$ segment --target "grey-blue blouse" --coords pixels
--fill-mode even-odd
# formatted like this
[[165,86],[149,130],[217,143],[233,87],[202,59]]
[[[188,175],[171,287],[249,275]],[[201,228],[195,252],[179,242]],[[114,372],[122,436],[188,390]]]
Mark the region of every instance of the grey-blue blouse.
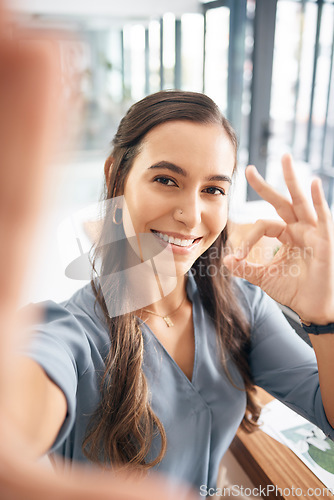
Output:
[[[188,298],[192,301],[195,342],[195,357],[192,381],[188,379],[149,328],[144,324],[142,330],[144,341],[144,358],[143,367],[149,386],[152,408],[163,424],[167,435],[167,452],[157,469],[172,478],[184,481],[198,488],[202,485],[215,488],[219,462],[230,444],[243,418],[246,406],[246,397],[241,377],[231,359],[227,359],[227,367],[234,384],[227,377],[219,359],[214,325],[203,308],[194,278],[189,276],[187,287]],[[99,380],[105,369],[104,360],[109,350],[110,340],[104,322],[94,309],[95,299],[90,284],[77,291],[68,301],[59,304],[45,301],[45,320],[35,328],[29,355],[41,365],[49,377],[61,388],[67,399],[68,411],[65,421],[50,451],[71,460],[87,461],[82,452],[82,444],[88,422],[99,401]],[[320,393],[318,373],[314,352],[292,329],[275,303],[258,288],[245,281],[236,279],[235,283],[240,302],[251,324],[251,370],[254,382],[319,427],[334,440],[334,430],[327,421]],[[160,448],[160,440],[157,436],[151,451],[153,458]]]

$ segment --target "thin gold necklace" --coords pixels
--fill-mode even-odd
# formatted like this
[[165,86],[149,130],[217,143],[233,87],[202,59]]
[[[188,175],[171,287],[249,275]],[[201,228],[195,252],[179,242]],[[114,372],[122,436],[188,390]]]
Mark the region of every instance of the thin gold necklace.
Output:
[[170,318],[170,316],[174,315],[181,307],[183,304],[186,298],[186,296],[185,296],[179,306],[173,311],[167,315],[161,315],[153,311],[146,309],[143,308],[142,311],[152,314],[164,319],[165,323],[166,323],[167,327],[173,327],[174,325],[174,324]]

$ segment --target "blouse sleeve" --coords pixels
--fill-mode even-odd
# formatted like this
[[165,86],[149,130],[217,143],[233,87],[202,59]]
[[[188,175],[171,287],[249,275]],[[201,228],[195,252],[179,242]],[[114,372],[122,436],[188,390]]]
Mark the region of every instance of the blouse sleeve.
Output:
[[44,323],[34,325],[29,344],[23,353],[35,361],[41,366],[48,376],[64,393],[67,403],[67,415],[53,446],[51,452],[55,446],[60,446],[68,436],[75,421],[76,407],[76,395],[79,378],[88,369],[90,357],[90,347],[84,330],[81,325],[71,313],[64,307],[51,301],[47,301],[42,304],[44,311]]
[[243,281],[244,295],[251,325],[251,342],[250,365],[254,383],[264,389],[276,398],[320,428],[329,437],[334,440],[334,430],[329,423],[324,410],[319,383],[318,369],[315,354],[312,348],[301,339],[287,321],[276,303],[264,293],[261,289]]

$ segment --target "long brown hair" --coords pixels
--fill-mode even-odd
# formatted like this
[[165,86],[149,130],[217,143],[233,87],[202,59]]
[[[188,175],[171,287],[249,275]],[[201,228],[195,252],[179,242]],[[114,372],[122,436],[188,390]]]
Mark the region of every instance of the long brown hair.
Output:
[[[144,347],[141,330],[134,314],[129,313],[114,317],[109,317],[106,301],[99,286],[92,279],[92,287],[98,304],[102,310],[110,334],[110,350],[106,360],[105,372],[101,381],[101,400],[91,420],[83,445],[84,454],[94,462],[144,469],[154,466],[161,461],[166,451],[167,441],[163,426],[150,407],[147,383],[142,368]],[[146,97],[132,106],[121,121],[113,142],[113,151],[105,163],[106,185],[105,199],[109,199],[123,194],[124,183],[146,134],[160,124],[173,120],[184,120],[206,124],[217,124],[223,127],[233,146],[237,157],[237,138],[233,129],[212,100],[203,94],[180,91],[162,91]],[[254,387],[249,366],[250,333],[248,324],[241,310],[227,270],[214,276],[204,270],[213,265],[215,269],[223,269],[223,252],[227,245],[227,226],[211,247],[193,264],[192,269],[205,309],[215,323],[222,361],[228,352],[242,376],[247,397],[247,407],[242,426],[249,431],[255,427],[259,414],[259,408],[253,396]],[[146,458],[156,434],[160,434],[161,448],[157,457],[149,463]],[[122,302],[122,291],[110,282],[113,299]],[[110,271],[110,260],[102,258],[101,273],[107,275]],[[114,251],[113,268],[120,269],[122,265]],[[94,264],[99,254],[96,248]]]

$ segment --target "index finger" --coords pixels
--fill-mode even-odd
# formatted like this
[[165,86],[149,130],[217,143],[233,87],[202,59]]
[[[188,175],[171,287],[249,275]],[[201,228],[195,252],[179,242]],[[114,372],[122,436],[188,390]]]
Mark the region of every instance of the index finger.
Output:
[[251,186],[261,197],[263,199],[271,204],[275,209],[278,214],[286,223],[290,223],[297,222],[297,218],[290,201],[286,197],[279,193],[272,187],[267,183],[259,173],[254,165],[249,165],[246,170],[246,176],[247,180]]

